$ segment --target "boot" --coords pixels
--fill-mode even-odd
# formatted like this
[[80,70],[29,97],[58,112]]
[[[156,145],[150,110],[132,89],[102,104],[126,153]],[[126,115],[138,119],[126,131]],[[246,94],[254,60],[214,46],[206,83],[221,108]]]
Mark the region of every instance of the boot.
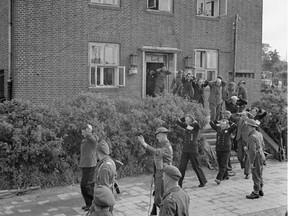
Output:
[[246,198],[251,199],[255,199],[259,198],[259,194],[257,194],[253,191],[250,195],[246,195]]

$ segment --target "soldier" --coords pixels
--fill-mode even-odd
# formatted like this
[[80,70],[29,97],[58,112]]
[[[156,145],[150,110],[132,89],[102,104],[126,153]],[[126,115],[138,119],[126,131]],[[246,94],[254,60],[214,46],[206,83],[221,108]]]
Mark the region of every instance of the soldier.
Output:
[[91,125],[87,124],[81,131],[84,138],[81,143],[79,168],[80,167],[82,171],[82,176],[80,186],[82,195],[84,199],[86,205],[81,208],[85,211],[88,211],[91,205],[93,198],[94,179],[95,173],[95,169],[97,162],[96,149],[98,137],[95,138],[92,134],[93,129]]
[[113,193],[110,188],[104,185],[98,185],[100,186],[96,186],[94,190],[94,198],[92,204],[91,209],[94,209],[90,212],[89,216],[110,216],[114,215],[109,211],[115,205],[116,201],[115,197]]
[[246,111],[242,111],[244,112],[240,113],[241,117],[238,119],[237,124],[237,133],[236,137],[237,145],[237,157],[240,163],[241,169],[245,169],[244,170],[245,179],[249,179],[250,174],[251,170],[250,164],[248,160],[249,160],[247,156],[247,143],[248,135],[249,131],[247,126],[245,122],[248,120],[248,114]]
[[183,117],[177,121],[178,125],[185,129],[183,141],[183,147],[180,162],[179,169],[181,173],[182,177],[179,180],[179,186],[182,187],[182,183],[184,179],[187,166],[189,160],[191,161],[192,167],[196,174],[200,183],[197,187],[204,187],[207,182],[207,180],[200,166],[198,158],[198,144],[197,140],[200,128],[200,127],[199,123],[195,120],[195,117],[191,115],[187,115],[186,117]]
[[165,83],[167,75],[170,75],[171,73],[171,72],[167,70],[165,66],[163,66],[163,67],[156,70],[155,77],[155,83],[154,94],[155,96],[159,96],[164,91],[165,87]]
[[160,144],[160,148],[154,148],[146,143],[143,136],[138,136],[138,140],[139,140],[141,144],[146,150],[154,155],[154,184],[155,192],[153,208],[152,207],[151,215],[157,215],[157,206],[159,207],[162,199],[163,193],[162,177],[163,173],[163,168],[167,166],[172,164],[173,154],[172,146],[171,145],[167,137],[167,133],[169,132],[166,128],[162,127],[160,127],[156,130],[155,134],[156,138]]
[[262,171],[263,173],[263,164],[265,160],[262,143],[263,141],[263,137],[258,134],[260,133],[255,130],[258,126],[258,125],[256,121],[252,119],[247,119],[246,124],[248,127],[249,133],[247,142],[248,146],[247,153],[248,153],[249,161],[251,164],[252,179],[254,183],[253,189],[254,189],[252,193],[248,195],[245,196],[249,199],[254,199],[259,198],[259,197],[264,195],[262,188],[263,186]]
[[210,113],[210,121],[220,120],[220,117],[222,102],[222,89],[224,85],[225,87],[225,83],[222,79],[224,78],[220,75],[218,75],[216,81],[214,82],[210,81],[209,83],[210,91],[209,98],[208,98]]
[[179,170],[175,166],[169,165],[170,166],[166,166],[163,170],[163,178],[164,192],[163,199],[160,205],[160,211],[159,216],[179,216],[177,215],[188,216],[189,214],[189,210],[188,212],[189,207],[190,199],[187,193],[180,188],[178,184],[178,181],[181,176],[181,174]]
[[[97,156],[99,160],[96,167],[96,187],[101,186],[105,186],[109,188],[114,193],[112,194],[116,194],[115,188],[114,188],[116,173],[116,167],[115,163],[111,157],[109,156],[110,152],[108,144],[103,140],[101,140],[97,146]],[[109,210],[112,214],[113,210],[113,206],[110,206]],[[91,212],[93,211],[92,207],[91,209],[90,208]]]

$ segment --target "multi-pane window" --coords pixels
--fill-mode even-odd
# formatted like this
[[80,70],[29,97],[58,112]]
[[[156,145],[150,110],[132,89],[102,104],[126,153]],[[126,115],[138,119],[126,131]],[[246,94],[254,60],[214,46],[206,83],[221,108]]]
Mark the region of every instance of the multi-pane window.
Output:
[[216,17],[220,15],[219,10],[219,1],[221,0],[197,0],[197,15],[213,17]]
[[118,6],[120,5],[119,2],[121,0],[91,0],[91,3],[101,4],[103,5],[114,6]]
[[148,0],[147,5],[148,8],[152,10],[155,10],[169,12],[173,12],[173,0]]
[[89,43],[89,54],[90,76],[90,87],[108,87],[125,86],[125,67],[119,66],[119,44],[97,43]]
[[215,80],[217,74],[218,68],[218,52],[215,50],[204,50],[200,49],[202,50],[195,50],[195,74],[196,78],[202,78],[210,81],[211,80]]

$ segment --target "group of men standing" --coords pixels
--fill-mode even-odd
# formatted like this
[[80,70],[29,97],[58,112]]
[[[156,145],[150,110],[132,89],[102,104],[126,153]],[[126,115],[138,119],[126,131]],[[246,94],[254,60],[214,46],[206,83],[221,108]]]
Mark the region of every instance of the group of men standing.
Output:
[[[169,130],[163,127],[158,128],[155,133],[156,138],[159,144],[157,149],[146,143],[143,136],[138,136],[138,140],[145,149],[153,155],[154,167],[154,202],[151,215],[157,215],[157,208],[160,209],[159,215],[189,215],[188,211],[190,200],[189,196],[182,190],[183,181],[188,163],[190,161],[200,183],[197,187],[204,187],[207,182],[207,180],[198,160],[198,143],[197,139],[200,130],[200,126],[195,117],[188,114],[177,121],[178,125],[183,128],[183,145],[179,168],[172,165],[173,157],[173,150],[168,138]],[[81,144],[81,154],[79,166],[82,170],[81,191],[86,204],[82,209],[86,211],[90,211],[90,215],[112,215],[116,192],[114,187],[116,172],[116,166],[114,160],[109,157],[110,150],[108,144],[103,140],[98,141],[98,137],[92,135],[92,126],[89,124],[83,128],[82,133],[84,138]],[[264,161],[263,156],[263,137],[256,129],[259,125],[255,120],[247,117],[247,113],[243,110],[242,115],[236,122],[230,124],[237,124],[237,133],[236,140],[238,144],[238,158],[247,178],[251,169],[254,183],[254,191],[246,198],[254,199],[264,195],[262,188],[263,186],[262,174]],[[211,113],[211,122],[221,119],[221,115],[223,78],[219,75],[216,81],[207,83],[210,87],[210,95],[208,99]],[[219,169],[219,175],[216,179],[223,179],[227,173],[226,167],[229,154],[225,154],[225,160]],[[226,121],[232,121],[229,115]],[[228,127],[223,129],[223,134],[225,132]],[[222,157],[224,154],[216,154]],[[236,126],[232,126],[234,131]],[[222,128],[218,130],[222,133]],[[224,144],[227,140],[223,139]]]

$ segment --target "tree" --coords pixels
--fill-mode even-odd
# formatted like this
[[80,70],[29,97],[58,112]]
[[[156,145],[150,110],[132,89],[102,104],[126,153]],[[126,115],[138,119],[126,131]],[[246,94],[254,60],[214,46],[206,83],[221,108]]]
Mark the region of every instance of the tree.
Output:
[[279,76],[277,75],[283,71],[287,71],[287,62],[285,61],[280,60],[280,56],[278,51],[275,49],[276,50],[271,50],[271,48],[269,44],[263,43],[262,46],[262,71],[267,71],[272,72],[272,77]]

